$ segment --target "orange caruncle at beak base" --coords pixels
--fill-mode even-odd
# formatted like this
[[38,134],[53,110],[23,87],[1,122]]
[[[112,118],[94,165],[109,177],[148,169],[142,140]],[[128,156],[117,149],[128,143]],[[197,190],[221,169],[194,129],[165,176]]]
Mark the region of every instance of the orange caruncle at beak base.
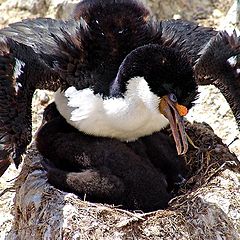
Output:
[[180,116],[186,116],[188,112],[188,109],[184,106],[177,103],[176,102],[175,106]]
[[178,155],[181,155],[186,153],[188,149],[188,143],[185,131],[184,122],[182,116],[186,115],[188,111],[188,109],[184,106],[172,101],[169,97],[170,96],[166,95],[161,98],[159,105],[159,109],[160,113],[164,115],[168,120],[172,131],[175,142]]

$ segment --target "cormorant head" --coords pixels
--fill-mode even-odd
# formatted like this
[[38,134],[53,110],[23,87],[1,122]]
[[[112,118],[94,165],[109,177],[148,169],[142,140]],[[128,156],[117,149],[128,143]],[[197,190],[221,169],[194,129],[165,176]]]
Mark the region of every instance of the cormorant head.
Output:
[[49,104],[44,110],[43,115],[42,122],[40,126],[36,132],[35,131],[34,138],[36,138],[41,128],[47,123],[59,117],[60,116],[61,116],[57,109],[55,102],[53,102]]
[[44,110],[43,115],[42,125],[43,125],[48,122],[52,120],[57,118],[57,117],[61,116],[56,107],[56,106],[55,102],[50,103]]
[[110,97],[124,97],[131,87],[131,81],[138,79],[145,80],[152,94],[158,97],[158,103],[154,103],[158,109],[160,113],[164,115],[168,120],[170,124],[176,144],[178,154],[184,154],[187,150],[187,141],[182,117],[186,115],[189,109],[193,106],[193,102],[196,98],[198,92],[194,77],[193,70],[187,59],[187,57],[174,49],[164,47],[159,45],[151,44],[142,46],[134,50],[126,56],[120,67],[117,75],[110,88]]

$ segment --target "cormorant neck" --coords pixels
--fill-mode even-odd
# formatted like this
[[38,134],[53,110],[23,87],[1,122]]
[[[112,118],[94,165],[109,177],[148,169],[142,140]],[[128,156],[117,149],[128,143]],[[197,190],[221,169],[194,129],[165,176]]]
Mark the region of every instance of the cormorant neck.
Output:
[[169,66],[172,62],[172,59],[167,63],[168,59],[171,58],[174,58],[176,54],[173,50],[156,44],[149,44],[137,48],[128,54],[123,61],[119,68],[117,75],[110,88],[110,97],[118,97],[123,96],[127,89],[127,84],[128,86],[129,81],[135,77],[144,77],[148,84],[151,90],[160,89],[155,85],[161,85],[162,83],[156,81],[156,77],[159,77],[159,74],[164,75],[163,73],[166,62]]
[[94,94],[93,90],[87,88],[82,90],[78,90],[74,87],[68,88],[65,92],[57,91],[55,94],[55,100],[57,108],[61,115],[65,118],[68,123],[80,131],[90,135],[106,137],[116,138],[122,141],[133,141],[143,136],[149,135],[167,126],[168,120],[160,113],[158,108],[160,100],[158,96],[154,95],[150,90],[147,83],[143,77],[136,77],[131,79],[131,80],[127,86],[127,90],[123,98],[102,98],[102,96],[98,94]]

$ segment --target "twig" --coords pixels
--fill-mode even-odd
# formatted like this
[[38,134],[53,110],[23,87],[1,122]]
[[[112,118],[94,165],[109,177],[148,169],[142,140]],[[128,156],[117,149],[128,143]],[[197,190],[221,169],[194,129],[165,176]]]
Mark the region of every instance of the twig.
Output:
[[14,192],[15,191],[15,187],[10,187],[5,189],[0,193],[0,197],[1,197],[8,192]]

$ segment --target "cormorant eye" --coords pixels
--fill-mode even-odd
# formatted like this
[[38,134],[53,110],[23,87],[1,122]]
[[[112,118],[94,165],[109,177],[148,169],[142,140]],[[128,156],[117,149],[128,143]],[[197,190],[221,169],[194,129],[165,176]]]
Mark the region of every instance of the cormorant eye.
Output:
[[177,102],[177,98],[175,94],[171,93],[170,95],[169,93],[169,99],[173,102]]

